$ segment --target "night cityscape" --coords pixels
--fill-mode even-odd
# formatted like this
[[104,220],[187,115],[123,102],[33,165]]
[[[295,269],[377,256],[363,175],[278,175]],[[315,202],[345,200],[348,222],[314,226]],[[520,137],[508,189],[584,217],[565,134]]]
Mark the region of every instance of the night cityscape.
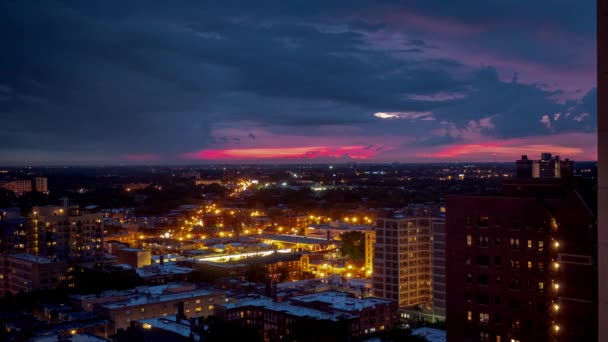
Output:
[[608,65],[608,0],[532,2],[516,1],[222,1],[30,1],[0,0],[0,225],[0,341],[164,341],[467,342],[608,341]]

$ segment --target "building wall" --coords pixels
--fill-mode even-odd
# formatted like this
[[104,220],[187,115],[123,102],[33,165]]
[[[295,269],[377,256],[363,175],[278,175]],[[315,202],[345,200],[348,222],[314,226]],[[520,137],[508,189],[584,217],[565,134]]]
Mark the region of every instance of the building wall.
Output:
[[531,197],[482,196],[449,196],[447,203],[446,237],[447,257],[447,341],[483,341],[486,337],[493,342],[498,336],[505,341],[595,341],[596,316],[593,309],[596,304],[593,248],[595,231],[592,214],[577,193],[573,192],[565,201],[555,200],[542,201]]
[[371,230],[367,230],[364,232],[365,236],[365,258],[364,267],[365,267],[367,271],[373,270],[374,245],[376,242],[376,232]]
[[3,288],[1,292],[4,294],[9,293],[16,294],[20,292],[29,292],[34,290],[47,289],[52,289],[64,286],[67,282],[67,266],[65,262],[61,261],[52,261],[43,257],[38,257],[27,254],[19,254],[15,255],[7,255],[0,258],[3,265],[1,278],[5,281],[0,283]]
[[116,329],[126,329],[132,320],[136,320],[171,315],[176,315],[178,312],[178,303],[184,302],[184,313],[187,317],[196,316],[208,316],[213,314],[215,305],[225,302],[225,293],[213,293],[202,295],[193,295],[187,298],[174,299],[164,300],[162,294],[157,301],[152,300],[141,304],[131,304],[126,302],[124,306],[118,307],[112,304],[102,304],[93,307],[93,311],[103,317],[107,317],[111,319],[115,322]]
[[445,220],[437,220],[432,222],[433,245],[432,260],[432,278],[433,316],[435,321],[444,321],[446,314],[446,247],[445,224]]
[[48,181],[46,177],[38,177],[34,179],[34,189],[39,192],[46,193],[48,192]]
[[431,221],[429,217],[410,217],[401,219],[393,219],[381,218],[377,219],[376,240],[373,264],[372,289],[374,296],[398,301],[400,307],[409,307],[419,305],[431,305]]
[[[598,213],[599,217],[598,238],[599,306],[599,322],[608,322],[608,62],[608,2],[601,0],[597,0],[597,30],[598,44],[597,48],[598,66],[597,70],[598,74],[597,78],[598,84],[598,111],[597,115],[598,127],[598,172],[599,176],[598,183]],[[608,324],[599,324],[599,341],[608,341]]]

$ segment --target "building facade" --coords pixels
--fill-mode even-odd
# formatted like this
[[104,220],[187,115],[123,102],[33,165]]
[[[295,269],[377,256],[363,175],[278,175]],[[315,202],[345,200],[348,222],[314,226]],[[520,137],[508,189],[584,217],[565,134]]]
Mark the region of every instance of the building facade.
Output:
[[103,214],[90,210],[81,209],[77,207],[47,206],[43,207],[34,207],[29,217],[28,240],[26,248],[28,253],[73,262],[92,262],[101,260],[103,256],[103,226],[102,222]]
[[[521,192],[486,196],[449,196],[447,202],[446,236],[447,294],[447,341],[596,341],[597,316],[594,309],[597,304],[596,265],[593,251],[595,230],[595,216],[575,190],[567,189],[561,181],[554,181],[552,191],[547,190],[549,182],[538,183],[543,190],[532,191],[533,185],[528,182]],[[541,196],[544,191],[554,194],[561,189],[562,196]]]
[[68,268],[66,262],[53,260],[44,257],[27,254],[12,254],[10,255],[0,256],[0,297],[8,293],[17,294],[21,292],[29,292],[34,290],[49,289],[53,289],[68,285]]
[[390,218],[377,218],[376,241],[374,248],[372,287],[373,295],[379,297],[397,301],[400,307],[430,306],[432,298],[431,275],[431,218],[426,216],[410,215],[412,216],[397,216]]

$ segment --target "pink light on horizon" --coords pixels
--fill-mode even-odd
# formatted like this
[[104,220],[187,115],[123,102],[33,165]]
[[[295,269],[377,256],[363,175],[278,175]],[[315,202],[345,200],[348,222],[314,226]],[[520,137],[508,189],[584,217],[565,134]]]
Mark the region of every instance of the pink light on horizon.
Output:
[[309,159],[321,157],[330,157],[337,158],[346,156],[355,159],[368,159],[374,156],[380,152],[388,150],[388,148],[374,146],[373,148],[360,145],[342,146],[337,147],[323,146],[287,147],[281,148],[277,147],[261,148],[227,149],[209,149],[183,154],[182,158],[187,159],[210,160],[249,159]]
[[156,154],[150,154],[152,153],[148,154],[128,154],[123,156],[123,159],[134,162],[144,162],[157,161],[161,159],[160,155]]

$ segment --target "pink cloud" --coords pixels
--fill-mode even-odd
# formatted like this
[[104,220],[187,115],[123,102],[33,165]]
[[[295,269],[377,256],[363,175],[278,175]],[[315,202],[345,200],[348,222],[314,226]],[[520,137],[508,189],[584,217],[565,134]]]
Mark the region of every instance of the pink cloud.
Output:
[[340,146],[336,147],[326,146],[305,146],[303,147],[278,147],[256,148],[230,149],[209,149],[183,154],[182,158],[187,159],[210,160],[220,160],[229,159],[243,160],[266,159],[312,159],[322,157],[339,158],[346,157],[354,159],[368,159],[376,155],[381,151],[387,150],[387,147],[379,146]]
[[523,138],[499,140],[500,139],[491,140],[475,143],[468,143],[442,146],[430,149],[429,151],[418,152],[416,156],[431,159],[448,159],[474,161],[491,161],[495,155],[497,160],[506,161],[512,161],[518,159],[522,154],[535,155],[539,155],[544,152],[548,152],[575,160],[597,160],[596,134],[592,133],[565,133],[547,136],[536,136]]

